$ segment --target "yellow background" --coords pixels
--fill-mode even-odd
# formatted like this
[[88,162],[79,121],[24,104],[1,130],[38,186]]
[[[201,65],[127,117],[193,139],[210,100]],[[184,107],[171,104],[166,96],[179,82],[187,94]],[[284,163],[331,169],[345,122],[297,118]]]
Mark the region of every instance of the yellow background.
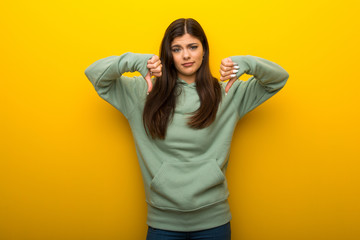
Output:
[[99,97],[84,73],[85,68],[98,59],[127,52],[158,54],[160,43],[166,28],[173,20],[183,17],[192,17],[199,21],[207,34],[211,50],[210,57],[212,73],[218,78],[221,59],[234,55],[254,55],[276,62],[289,72],[290,78],[283,90],[242,119],[235,130],[227,175],[230,191],[232,240],[360,240],[360,153],[359,146],[360,124],[359,7],[358,1],[308,1],[269,0],[247,1],[116,1],[8,1],[0,3],[1,51],[1,100],[0,223],[0,239],[5,240],[81,240],[145,239],[147,229],[145,196],[131,131],[123,115]]

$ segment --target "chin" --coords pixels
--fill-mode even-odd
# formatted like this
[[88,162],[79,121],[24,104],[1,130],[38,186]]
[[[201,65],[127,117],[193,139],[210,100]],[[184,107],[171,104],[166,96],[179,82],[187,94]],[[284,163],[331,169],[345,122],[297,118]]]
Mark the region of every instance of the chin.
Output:
[[185,76],[189,76],[188,77],[195,75],[195,72],[191,72],[193,73],[181,73]]
[[191,76],[195,74],[197,74],[195,73],[199,70],[197,69],[195,70],[187,71],[183,71],[183,74],[187,76]]

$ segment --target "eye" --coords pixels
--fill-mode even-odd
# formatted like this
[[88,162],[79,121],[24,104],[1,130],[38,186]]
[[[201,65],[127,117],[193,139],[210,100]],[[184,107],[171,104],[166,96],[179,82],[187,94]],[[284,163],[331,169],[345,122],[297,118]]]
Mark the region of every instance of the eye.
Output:
[[179,52],[180,50],[180,48],[173,48],[172,51],[175,52]]
[[194,50],[198,48],[198,46],[191,46],[190,48]]

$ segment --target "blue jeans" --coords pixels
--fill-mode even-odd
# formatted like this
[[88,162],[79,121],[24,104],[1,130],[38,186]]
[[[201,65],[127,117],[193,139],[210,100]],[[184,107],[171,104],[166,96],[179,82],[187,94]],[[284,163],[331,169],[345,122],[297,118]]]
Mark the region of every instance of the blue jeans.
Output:
[[226,224],[213,228],[198,231],[186,232],[171,231],[158,229],[148,226],[147,236],[146,240],[231,240],[231,231],[230,222],[226,223]]

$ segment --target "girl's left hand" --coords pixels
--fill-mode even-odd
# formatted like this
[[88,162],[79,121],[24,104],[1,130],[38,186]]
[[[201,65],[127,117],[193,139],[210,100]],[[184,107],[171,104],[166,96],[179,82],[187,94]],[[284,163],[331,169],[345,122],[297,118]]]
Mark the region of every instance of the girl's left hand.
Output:
[[238,64],[232,61],[230,57],[226,58],[221,61],[220,70],[220,76],[221,74],[220,80],[223,81],[230,79],[229,80],[225,88],[226,95],[232,85],[237,79],[236,74],[239,70],[239,68]]

